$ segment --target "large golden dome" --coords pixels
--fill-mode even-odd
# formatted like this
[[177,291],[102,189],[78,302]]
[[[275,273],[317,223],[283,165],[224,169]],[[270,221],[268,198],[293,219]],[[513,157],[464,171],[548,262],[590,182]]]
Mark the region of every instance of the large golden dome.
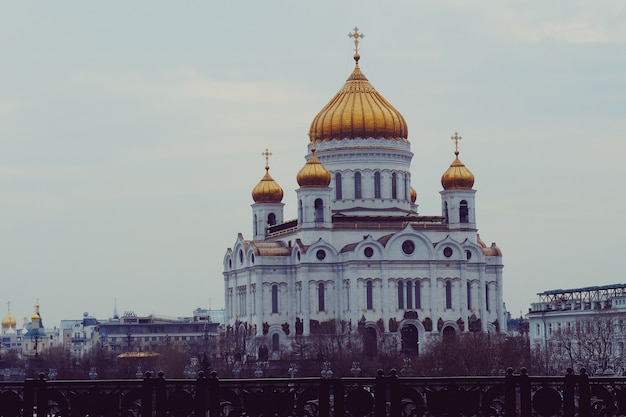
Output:
[[316,187],[323,188],[328,187],[331,181],[331,174],[324,166],[315,155],[315,148],[313,148],[311,156],[301,170],[297,173],[297,181],[301,188],[310,187]]
[[343,87],[335,96],[317,115],[312,122],[309,133],[310,141],[313,143],[335,139],[343,139],[370,138],[407,141],[408,132],[407,125],[402,115],[376,91],[361,71],[358,64],[360,56],[357,51],[354,56],[355,68]]
[[12,316],[10,312],[8,312],[6,316],[2,319],[1,325],[3,329],[6,329],[11,328],[15,329],[16,325],[16,319]]
[[269,173],[269,167],[267,164],[265,168],[266,172],[264,176],[256,186],[252,189],[252,197],[255,203],[281,203],[283,196],[283,190],[274,180]]
[[[459,153],[458,148],[454,150],[456,158],[442,176],[441,181],[444,190],[459,189],[463,189],[467,190],[472,189],[474,182],[474,176],[458,158]],[[457,136],[457,141],[461,138]]]

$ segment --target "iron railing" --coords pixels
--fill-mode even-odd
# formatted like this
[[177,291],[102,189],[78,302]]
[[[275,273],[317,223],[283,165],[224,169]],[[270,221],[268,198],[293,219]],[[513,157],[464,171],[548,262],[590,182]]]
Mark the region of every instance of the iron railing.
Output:
[[43,374],[37,379],[28,379],[22,382],[0,382],[0,417],[44,416],[83,417],[194,417],[199,416],[222,417],[371,417],[459,417],[463,416],[508,417],[556,416],[571,417],[605,417],[626,415],[626,377],[589,377],[582,369],[579,375],[568,369],[567,375],[559,377],[530,376],[524,369],[518,374],[509,369],[506,375],[493,377],[399,377],[394,370],[385,376],[381,370],[377,376],[348,378],[220,379],[214,374],[208,377],[201,373],[197,379],[165,379],[162,373],[154,377],[148,372],[143,380],[48,381]]

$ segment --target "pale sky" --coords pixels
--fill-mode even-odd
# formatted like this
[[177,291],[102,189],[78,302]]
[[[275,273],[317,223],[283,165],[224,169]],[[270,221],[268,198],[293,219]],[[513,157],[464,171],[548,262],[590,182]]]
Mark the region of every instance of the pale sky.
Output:
[[0,0],[0,297],[2,318],[8,301],[19,324],[38,300],[46,328],[88,312],[102,319],[111,317],[116,300],[118,311],[188,317],[196,307],[223,308],[222,260],[239,232],[251,239],[251,191],[264,174],[263,149],[271,149],[270,173],[285,191],[285,219],[295,218],[296,173],[304,165],[310,122],[343,84],[353,68],[353,46],[347,34],[357,25],[365,36],[360,45],[361,68],[375,88],[406,117],[413,156],[411,171],[421,215],[440,215],[440,177],[454,158],[451,135],[460,132],[460,158],[475,175],[478,232],[488,245],[495,241],[504,254],[504,297],[508,310],[518,317],[542,291],[626,282],[622,260],[626,246],[625,210],[626,58],[626,1],[602,1],[310,1],[175,2],[171,1],[45,2]]

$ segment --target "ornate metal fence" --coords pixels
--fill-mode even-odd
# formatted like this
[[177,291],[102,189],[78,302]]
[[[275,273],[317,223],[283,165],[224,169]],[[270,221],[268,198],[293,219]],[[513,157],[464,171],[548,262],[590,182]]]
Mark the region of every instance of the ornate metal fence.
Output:
[[30,379],[23,382],[0,382],[0,417],[47,416],[80,417],[193,417],[199,416],[222,417],[432,417],[500,417],[562,416],[567,417],[605,417],[626,415],[626,377],[588,377],[583,369],[579,375],[570,371],[563,377],[532,377],[523,370],[517,374],[510,369],[504,377],[400,378],[395,371],[385,376],[381,370],[375,378],[337,378],[231,379],[219,380],[215,374],[208,377],[202,374],[195,380],[169,380],[160,374],[154,377],[148,373],[144,379],[129,380],[75,381],[48,381],[43,374],[36,380]]

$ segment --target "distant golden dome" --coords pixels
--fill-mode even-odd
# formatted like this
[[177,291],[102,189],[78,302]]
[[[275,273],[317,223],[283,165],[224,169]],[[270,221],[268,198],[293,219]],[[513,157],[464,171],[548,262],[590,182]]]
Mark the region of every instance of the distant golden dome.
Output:
[[2,319],[1,325],[3,329],[14,328],[12,329],[16,328],[16,319],[12,316],[10,312],[8,312],[6,316]]
[[465,166],[458,157],[459,152],[457,148],[455,151],[456,158],[450,166],[444,173],[442,176],[441,181],[444,190],[457,189],[465,189],[467,190],[472,189],[474,182],[474,175]]
[[415,204],[417,197],[417,193],[415,189],[411,186],[410,189],[410,193],[411,203],[414,204]]
[[376,91],[361,71],[358,64],[360,54],[354,53],[355,68],[343,87],[335,96],[317,115],[312,122],[309,133],[311,143],[340,139],[370,138],[407,141],[408,133],[407,125],[402,115]]
[[265,168],[266,172],[264,176],[256,186],[252,189],[252,197],[255,203],[281,203],[283,196],[283,190],[274,180],[269,173],[269,167],[267,164]]
[[331,179],[331,174],[324,166],[315,155],[315,148],[313,148],[311,156],[301,170],[297,173],[297,181],[301,188],[310,187],[315,187],[324,188],[329,186]]

